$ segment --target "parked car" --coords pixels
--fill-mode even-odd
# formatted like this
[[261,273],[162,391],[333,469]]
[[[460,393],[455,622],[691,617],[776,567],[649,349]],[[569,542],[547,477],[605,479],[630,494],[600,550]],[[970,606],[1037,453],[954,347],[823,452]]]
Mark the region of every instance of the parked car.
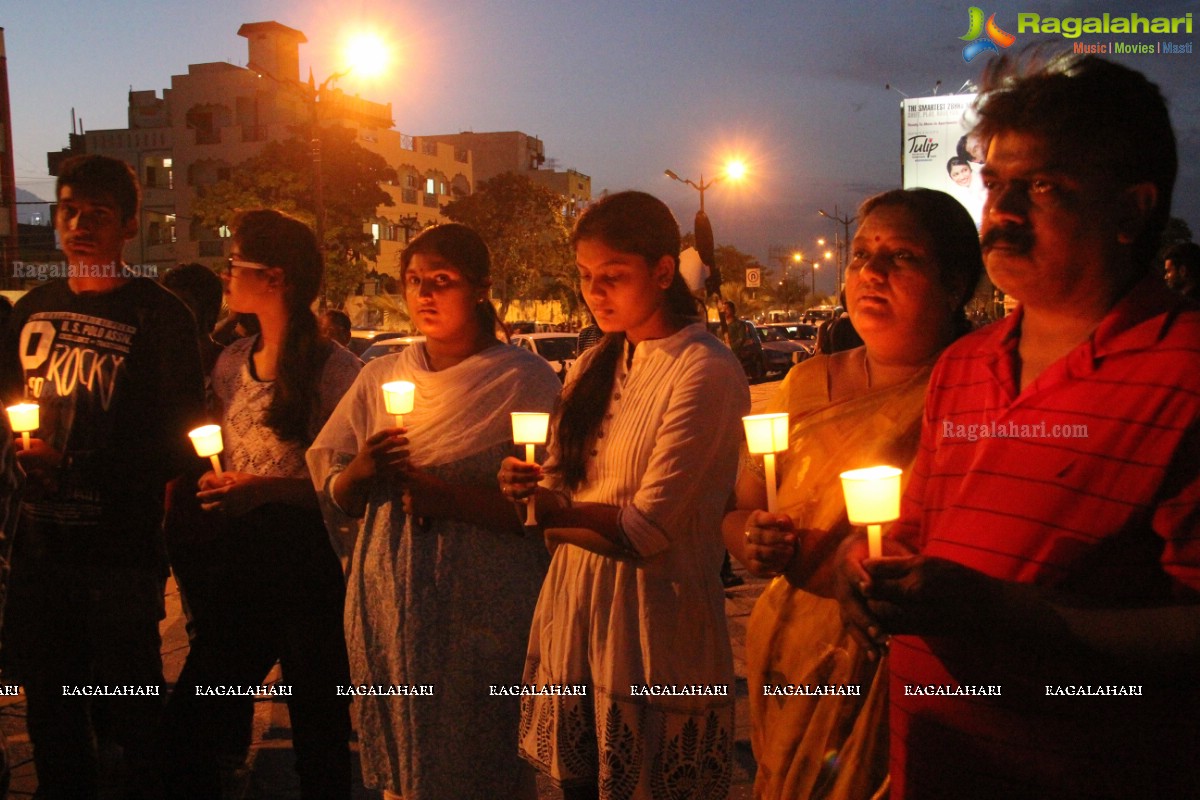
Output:
[[565,375],[578,356],[577,347],[577,333],[531,333],[512,335],[511,343],[537,354],[549,362],[561,380],[565,380]]
[[819,325],[822,322],[831,319],[837,315],[837,308],[830,306],[816,306],[807,310],[801,318],[801,322],[815,324]]
[[[742,365],[747,378],[752,382],[764,378],[767,373],[767,364],[762,341],[757,327],[750,320],[742,319],[741,323],[745,325],[747,329],[748,337],[740,351],[735,353]],[[710,321],[707,326],[713,334],[724,341],[722,326],[719,321]]]
[[351,340],[348,346],[350,350],[361,357],[366,350],[374,344],[389,339],[410,336],[408,331],[387,331],[375,329],[351,329]]
[[425,335],[406,336],[402,335],[397,337],[385,338],[369,346],[359,357],[365,362],[372,360],[379,357],[401,352],[413,344],[426,341]]
[[796,322],[768,323],[757,326],[762,341],[768,372],[786,372],[791,366],[812,356],[815,351],[817,331],[817,326]]

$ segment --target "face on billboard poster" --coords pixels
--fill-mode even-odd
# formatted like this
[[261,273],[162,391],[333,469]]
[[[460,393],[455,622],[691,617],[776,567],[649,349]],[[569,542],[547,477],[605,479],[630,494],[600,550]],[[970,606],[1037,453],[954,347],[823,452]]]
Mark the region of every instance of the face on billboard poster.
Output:
[[950,194],[966,207],[978,227],[981,222],[985,192],[979,172],[985,157],[984,143],[970,133],[970,111],[975,98],[974,93],[916,98],[906,98],[903,104],[902,143],[903,188],[920,187],[934,189]]

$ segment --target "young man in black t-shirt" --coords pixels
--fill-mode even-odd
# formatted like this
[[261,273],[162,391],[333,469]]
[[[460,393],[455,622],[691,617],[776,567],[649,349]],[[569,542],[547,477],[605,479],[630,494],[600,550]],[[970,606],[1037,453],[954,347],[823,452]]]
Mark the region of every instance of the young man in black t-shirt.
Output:
[[96,726],[123,747],[131,777],[130,795],[153,795],[155,733],[164,694],[158,622],[163,617],[163,585],[167,570],[161,530],[163,486],[192,458],[186,432],[203,414],[202,376],[194,321],[184,304],[149,278],[136,277],[120,256],[125,242],[137,233],[139,193],[135,176],[124,162],[101,156],[82,156],[63,163],[58,180],[55,225],[67,258],[66,277],[33,289],[16,304],[0,354],[5,393],[11,403],[23,399],[40,405],[40,425],[29,447],[17,455],[28,476],[13,553],[3,655],[7,679],[24,685],[40,797],[96,798],[97,792]]

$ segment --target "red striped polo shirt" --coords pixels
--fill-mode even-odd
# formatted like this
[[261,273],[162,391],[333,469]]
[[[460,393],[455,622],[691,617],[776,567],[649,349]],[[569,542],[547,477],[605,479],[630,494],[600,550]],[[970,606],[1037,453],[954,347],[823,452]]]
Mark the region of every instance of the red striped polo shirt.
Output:
[[[1104,606],[1200,602],[1200,310],[1169,293],[1156,276],[1142,281],[1110,311],[1091,336],[1020,392],[1016,368],[1021,312],[960,340],[945,352],[931,375],[921,445],[894,534],[927,555],[951,560],[1004,580],[1056,587]],[[946,638],[894,637],[890,657],[893,797],[1055,797],[1200,796],[1200,771],[1194,766],[1200,733],[1200,664],[1195,687],[1144,687],[1142,696],[1049,696],[1034,653]],[[913,694],[913,686],[1001,686],[1001,696]]]

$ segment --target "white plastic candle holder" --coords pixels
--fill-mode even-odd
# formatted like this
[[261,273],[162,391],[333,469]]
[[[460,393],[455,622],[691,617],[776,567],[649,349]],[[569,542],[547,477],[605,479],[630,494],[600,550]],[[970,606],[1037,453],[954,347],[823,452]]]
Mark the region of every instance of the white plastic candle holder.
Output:
[[[546,443],[550,414],[542,412],[511,412],[514,444],[524,444],[526,452],[525,461],[535,464],[535,445]],[[526,515],[526,525],[531,526],[536,525],[535,495],[531,495],[528,500]]]
[[902,470],[889,466],[878,466],[847,471],[840,474],[849,520],[852,525],[865,525],[868,529],[869,558],[878,558],[882,556],[882,525],[898,519],[900,510],[900,489]]
[[203,458],[209,458],[215,474],[219,479],[223,474],[221,467],[219,456],[223,449],[223,441],[220,425],[211,424],[200,427],[189,432],[189,436],[198,455]]
[[789,425],[789,417],[787,413],[777,413],[743,416],[743,420],[748,448],[751,454],[763,456],[767,491],[768,511],[775,514],[777,508],[777,494],[775,470],[775,454],[788,449]]
[[384,395],[386,411],[394,416],[397,427],[402,427],[404,415],[412,412],[414,407],[415,393],[415,384],[408,381],[395,381],[381,385]]
[[22,449],[26,450],[30,449],[30,433],[40,428],[40,411],[38,403],[20,403],[6,408],[12,432],[21,433]]

